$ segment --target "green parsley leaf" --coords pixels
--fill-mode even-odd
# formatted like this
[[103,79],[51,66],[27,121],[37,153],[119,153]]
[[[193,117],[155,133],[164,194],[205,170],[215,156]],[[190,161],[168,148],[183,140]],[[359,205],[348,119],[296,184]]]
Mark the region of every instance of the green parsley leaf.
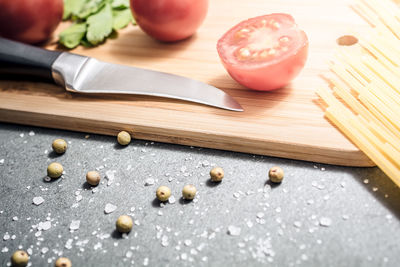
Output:
[[71,49],[79,45],[82,39],[85,35],[87,26],[86,27],[86,23],[76,23],[74,24],[73,24],[69,27],[61,32],[59,36],[59,42],[65,46],[66,47]]
[[79,13],[82,9],[85,3],[85,1],[83,0],[64,0],[64,7],[63,20],[65,20],[69,18],[73,15],[75,15]]
[[113,0],[112,4],[112,8],[115,9],[125,9],[130,7],[130,3],[129,0]]
[[113,28],[114,30],[118,30],[123,28],[125,27],[131,22],[132,18],[132,14],[130,9],[124,9],[122,10],[114,10],[112,11],[113,15]]
[[93,46],[86,38],[85,36],[84,39],[83,37],[80,43],[81,45],[88,48],[93,47]]
[[104,41],[105,37],[107,37],[112,31],[113,27],[113,23],[112,10],[110,4],[106,3],[103,7],[98,13],[91,15],[87,18],[88,27],[86,37],[91,44],[96,45]]
[[[106,3],[108,3],[112,0],[85,0],[85,1],[80,11],[76,14],[79,19],[86,19],[91,15],[96,13],[102,9]],[[80,0],[82,1],[84,0]]]

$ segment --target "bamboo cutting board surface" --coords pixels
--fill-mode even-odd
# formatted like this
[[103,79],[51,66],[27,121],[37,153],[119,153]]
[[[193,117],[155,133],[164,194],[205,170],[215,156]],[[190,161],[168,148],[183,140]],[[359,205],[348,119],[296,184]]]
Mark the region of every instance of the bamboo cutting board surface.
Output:
[[[195,36],[187,40],[171,44],[160,43],[148,37],[137,27],[131,26],[119,32],[118,38],[108,40],[105,44],[92,49],[76,48],[71,52],[97,58],[104,61],[164,71],[203,81],[223,90],[235,98],[244,108],[245,112],[232,112],[197,104],[175,100],[141,96],[93,96],[72,94],[55,85],[36,82],[0,80],[0,121],[88,132],[113,135],[124,129],[130,132],[137,138],[172,143],[213,148],[349,166],[370,166],[375,165],[341,133],[323,117],[323,111],[314,101],[316,88],[327,85],[321,77],[328,69],[328,62],[336,46],[336,39],[354,29],[366,28],[367,26],[350,8],[351,0],[328,1],[316,0],[210,0],[209,12],[205,21]],[[216,42],[222,34],[235,24],[247,18],[275,12],[291,13],[307,34],[310,42],[308,61],[303,71],[288,87],[272,92],[258,92],[247,90],[231,79],[221,64],[216,51]],[[50,49],[56,49],[54,42],[46,46]],[[61,24],[60,29],[66,26]]]

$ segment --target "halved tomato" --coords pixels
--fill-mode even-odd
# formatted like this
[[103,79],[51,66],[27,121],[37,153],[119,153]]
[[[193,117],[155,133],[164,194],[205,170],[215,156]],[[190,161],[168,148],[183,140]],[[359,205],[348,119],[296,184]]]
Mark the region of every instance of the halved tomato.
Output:
[[218,52],[223,64],[232,78],[242,85],[252,89],[266,91],[280,88],[288,84],[292,79],[296,77],[305,64],[308,52],[308,39],[304,31],[299,29],[292,16],[287,14],[278,13],[268,15],[260,16],[243,21],[225,33],[218,42],[217,47]]

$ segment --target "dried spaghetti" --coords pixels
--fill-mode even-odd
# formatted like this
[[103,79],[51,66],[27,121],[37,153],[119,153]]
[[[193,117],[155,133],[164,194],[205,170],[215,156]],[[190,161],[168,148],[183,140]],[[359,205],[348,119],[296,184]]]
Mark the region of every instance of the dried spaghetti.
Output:
[[344,48],[339,50],[332,62],[331,69],[333,75],[330,79],[333,89],[321,88],[316,92],[328,106],[325,115],[330,120],[389,176],[396,184],[400,187],[400,9],[393,0],[356,0],[353,9],[361,15],[371,26],[369,36],[357,36],[359,40],[357,53],[348,51]]

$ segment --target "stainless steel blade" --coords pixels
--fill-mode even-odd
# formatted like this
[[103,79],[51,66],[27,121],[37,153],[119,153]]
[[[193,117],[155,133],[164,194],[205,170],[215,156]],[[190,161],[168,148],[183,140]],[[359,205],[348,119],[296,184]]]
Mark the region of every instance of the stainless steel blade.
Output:
[[229,110],[236,111],[243,111],[242,107],[231,97],[221,90],[205,83],[180,76],[166,73],[139,68],[103,62],[92,58],[64,52],[56,60],[52,66],[54,80],[69,91],[83,93],[106,93],[146,95],[164,97],[177,99],[199,103]]

